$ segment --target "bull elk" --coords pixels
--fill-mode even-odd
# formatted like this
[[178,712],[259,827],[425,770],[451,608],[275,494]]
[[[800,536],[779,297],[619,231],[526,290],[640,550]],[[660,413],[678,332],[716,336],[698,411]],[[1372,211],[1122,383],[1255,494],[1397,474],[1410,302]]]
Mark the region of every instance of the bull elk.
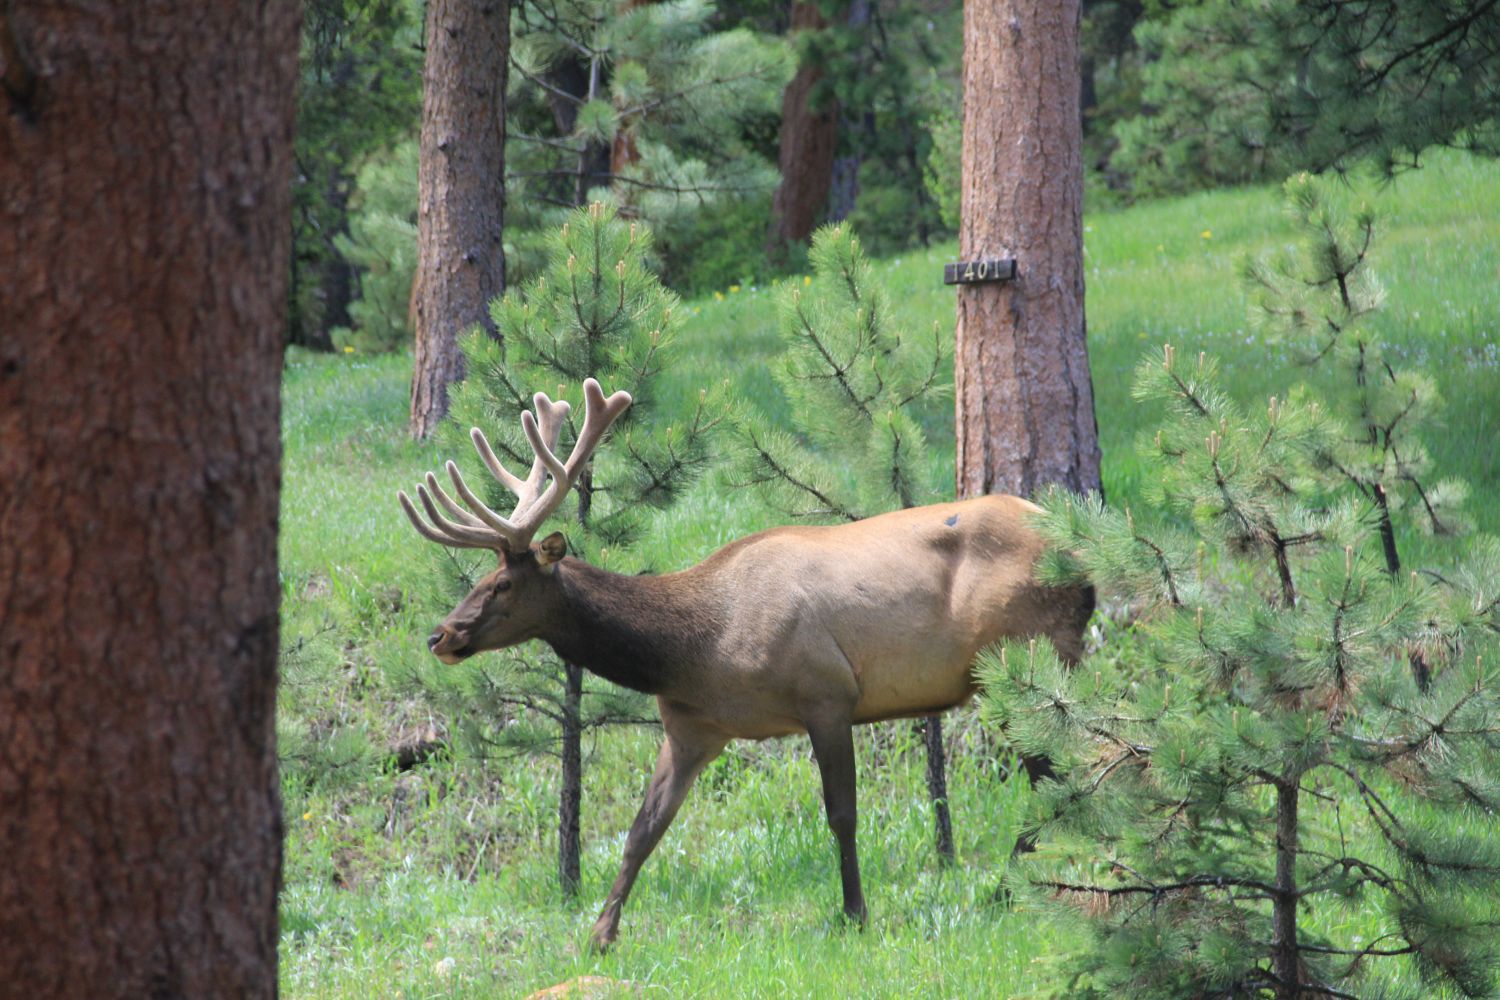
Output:
[[543,639],[563,658],[615,683],[656,696],[665,736],[644,802],[629,831],[620,870],[592,932],[592,943],[602,950],[616,938],[622,909],[641,867],[666,830],[698,774],[734,738],[761,739],[807,732],[821,773],[827,818],[838,843],[845,913],[862,924],[867,920],[856,851],[856,785],[852,725],[936,713],[964,702],[976,688],[970,667],[981,648],[1007,637],[1048,636],[1065,658],[1076,659],[1093,600],[1089,591],[1043,588],[1031,571],[1044,543],[1025,523],[1034,506],[1014,496],[992,496],[899,511],[840,526],[782,526],[733,542],[690,569],[659,576],[616,575],[568,556],[559,532],[532,544],[534,534],[565,498],[608,429],[632,402],[624,391],[606,398],[595,380],[584,382],[585,416],[567,461],[553,453],[570,406],[538,393],[520,422],[536,458],[524,481],[505,470],[479,428],[470,434],[484,465],[518,499],[509,518],[483,504],[450,460],[445,467],[464,508],[428,473],[418,493],[426,521],[403,491],[397,497],[420,534],[443,545],[494,550],[499,562],[432,633],[427,646],[445,664],[533,639]]

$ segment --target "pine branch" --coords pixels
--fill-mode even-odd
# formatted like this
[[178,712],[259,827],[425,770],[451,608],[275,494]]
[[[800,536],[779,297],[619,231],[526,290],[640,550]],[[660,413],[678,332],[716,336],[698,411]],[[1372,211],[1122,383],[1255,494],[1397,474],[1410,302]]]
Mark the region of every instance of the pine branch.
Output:
[[1170,605],[1181,608],[1182,604],[1174,576],[1164,550],[1149,539],[1136,532],[1130,509],[1127,505],[1125,512],[1127,527],[1133,540],[1150,551],[1155,562],[1162,580],[1166,584]]
[[752,430],[749,435],[755,455],[766,468],[770,469],[778,479],[790,485],[823,504],[825,509],[809,513],[833,514],[851,522],[860,520],[861,516],[848,510],[811,484],[800,480],[775,457],[754,435]]
[[512,56],[510,60],[510,66],[518,72],[525,79],[553,96],[579,107],[586,103],[584,98],[570,93],[549,83],[539,76],[530,72],[527,68]]
[[824,376],[808,376],[809,379],[834,379],[847,399],[867,422],[873,422],[873,417],[868,408],[868,404],[874,397],[862,398],[849,381],[847,376],[852,363],[841,365],[834,359],[830,350],[823,342],[802,309],[800,294],[794,296],[796,315],[808,342],[814,346],[827,365],[831,374]]
[[1046,880],[1038,881],[1033,884],[1063,892],[1108,896],[1112,897],[1143,894],[1158,897],[1192,889],[1212,889],[1224,891],[1246,888],[1256,889],[1269,899],[1278,893],[1272,884],[1252,878],[1215,875],[1203,875],[1169,883],[1151,883],[1113,887]]

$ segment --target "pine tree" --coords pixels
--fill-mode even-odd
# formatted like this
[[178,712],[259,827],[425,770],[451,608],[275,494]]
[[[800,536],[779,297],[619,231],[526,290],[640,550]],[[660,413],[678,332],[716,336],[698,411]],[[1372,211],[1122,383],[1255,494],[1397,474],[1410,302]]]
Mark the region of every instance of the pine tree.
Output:
[[374,353],[403,349],[411,343],[410,296],[417,263],[417,232],[415,211],[417,187],[418,153],[415,142],[404,142],[369,159],[357,172],[357,186],[349,205],[348,235],[335,237],[335,245],[344,258],[359,269],[357,297],[348,306],[350,326],[333,328],[331,335],[335,349],[356,353]]
[[[804,287],[792,282],[782,287],[779,302],[780,330],[785,347],[773,373],[789,403],[797,436],[780,429],[766,414],[747,404],[740,407],[737,423],[738,452],[731,478],[733,485],[754,487],[768,504],[790,518],[825,523],[854,521],[881,513],[951,498],[951,466],[931,460],[923,426],[939,419],[936,404],[950,396],[951,357],[935,325],[929,338],[904,337],[893,328],[890,304],[849,226],[841,223],[815,232],[809,257],[814,273]],[[945,863],[953,859],[954,847],[948,807],[941,717],[934,714],[922,722],[928,757],[928,785],[935,811],[937,850]]]
[[1080,3],[1069,0],[973,0],[965,5],[959,259],[975,261],[1001,254],[1018,262],[1014,280],[957,284],[956,292],[955,364],[957,492],[961,498],[994,493],[1028,496],[1054,482],[1082,492],[1101,489],[1100,452],[1084,312],[1083,177],[1080,73],[1056,71],[1055,66],[1078,67]]
[[[1286,182],[1287,205],[1304,238],[1298,249],[1248,263],[1245,274],[1252,291],[1252,319],[1273,342],[1283,342],[1304,365],[1332,367],[1339,383],[1330,401],[1347,432],[1322,444],[1315,463],[1330,484],[1350,486],[1374,505],[1386,571],[1396,575],[1402,568],[1397,536],[1398,519],[1428,534],[1455,535],[1470,527],[1460,508],[1468,493],[1467,484],[1456,478],[1435,479],[1421,435],[1442,405],[1432,378],[1400,367],[1371,330],[1371,319],[1383,305],[1384,291],[1369,262],[1376,229],[1376,215],[1367,203],[1351,212],[1330,181],[1301,173]],[[1421,647],[1411,650],[1411,665],[1420,685],[1426,683],[1430,669]]]
[[558,214],[553,206],[577,206],[601,197],[660,229],[715,202],[754,190],[768,190],[774,181],[773,166],[744,139],[746,123],[774,116],[776,96],[790,71],[788,55],[773,39],[745,27],[716,31],[714,5],[707,0],[620,4],[612,0],[562,0],[546,5],[517,6],[512,66],[517,74],[512,96],[517,125],[511,134],[512,190],[521,228],[540,228]]
[[1419,432],[1442,406],[1432,378],[1401,368],[1370,329],[1370,319],[1383,303],[1384,291],[1368,260],[1377,224],[1375,214],[1366,203],[1350,213],[1328,180],[1301,173],[1286,183],[1287,204],[1304,238],[1297,251],[1251,262],[1245,271],[1253,294],[1252,318],[1273,340],[1288,344],[1303,363],[1332,365],[1342,385],[1332,401],[1337,413],[1348,424],[1348,433],[1319,452],[1319,464],[1336,481],[1345,481],[1376,506],[1385,565],[1393,575],[1401,570],[1393,511],[1415,510],[1411,521],[1421,530],[1437,534],[1456,534],[1468,526],[1457,508],[1467,496],[1467,485],[1456,479],[1435,480]]
[[[1089,946],[1072,961],[1072,995],[1149,997],[1488,996],[1500,985],[1500,908],[1492,890],[1500,871],[1500,782],[1500,683],[1493,650],[1473,641],[1495,629],[1500,567],[1492,543],[1463,572],[1462,599],[1418,575],[1390,575],[1371,552],[1372,508],[1354,497],[1330,498],[1315,460],[1343,432],[1323,407],[1299,394],[1247,413],[1227,399],[1210,360],[1182,365],[1170,348],[1137,370],[1135,398],[1166,404],[1169,419],[1141,449],[1153,464],[1148,512],[1105,508],[1097,500],[1053,492],[1038,525],[1056,548],[1042,569],[1045,578],[1089,582],[1151,603],[1139,629],[1144,662],[1123,670],[1098,655],[1069,672],[1046,646],[1012,645],[983,657],[984,711],[1023,751],[1049,756],[1058,774],[1038,787],[1034,825],[1042,846],[1011,887],[1086,915]],[[1430,632],[1434,619],[1444,619],[1449,661],[1424,692],[1402,666],[1408,648]]]
[[[620,220],[611,208],[596,203],[574,212],[552,239],[545,274],[494,304],[491,312],[504,343],[476,333],[462,342],[469,376],[454,389],[451,417],[439,434],[446,454],[470,454],[468,428],[483,427],[501,461],[525,468],[534,458],[517,418],[537,390],[574,404],[563,447],[581,416],[582,381],[591,375],[610,391],[627,390],[635,401],[586,470],[562,511],[570,550],[591,563],[618,571],[650,571],[638,544],[653,512],[671,505],[708,465],[710,440],[725,411],[715,392],[704,390],[686,402],[660,399],[658,377],[670,361],[678,317],[677,299],[645,267],[652,239],[645,226]],[[644,696],[615,687],[558,658],[543,644],[533,643],[449,668],[430,666],[412,679],[452,721],[461,748],[479,757],[548,753],[560,757],[559,874],[564,893],[575,895],[579,882],[582,737],[599,726],[653,722],[655,713]],[[452,597],[461,596],[486,569],[448,552],[441,565]],[[490,482],[492,505],[509,509],[502,486],[478,471],[469,482]]]
[[1109,154],[1110,171],[1124,173],[1137,193],[1247,180],[1297,169],[1346,170],[1371,161],[1386,175],[1417,165],[1423,151],[1435,145],[1465,148],[1491,157],[1500,153],[1500,6],[1490,2],[1420,3],[1409,0],[1195,0],[1138,5],[1135,38],[1140,47],[1139,87],[1124,87],[1113,110],[1118,148]]

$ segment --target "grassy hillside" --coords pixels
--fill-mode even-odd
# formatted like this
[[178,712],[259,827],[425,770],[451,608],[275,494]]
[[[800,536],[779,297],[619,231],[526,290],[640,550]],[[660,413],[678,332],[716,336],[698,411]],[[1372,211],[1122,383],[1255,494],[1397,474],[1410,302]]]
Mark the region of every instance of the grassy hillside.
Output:
[[[1012,820],[1028,790],[1009,775],[1003,748],[966,713],[956,715],[952,794],[961,865],[941,874],[932,855],[919,741],[900,723],[860,731],[861,850],[873,925],[863,936],[841,929],[834,845],[824,826],[816,773],[803,739],[737,747],[710,768],[642,876],[625,916],[620,947],[601,960],[580,948],[606,890],[655,753],[655,731],[611,731],[589,748],[584,799],[584,889],[576,906],[557,895],[553,865],[554,766],[550,760],[432,761],[402,774],[389,767],[386,746],[443,722],[407,693],[403,678],[427,665],[421,640],[444,611],[429,585],[437,552],[404,524],[393,497],[444,457],[404,439],[409,358],[292,355],[285,390],[286,461],[281,554],[285,613],[282,712],[288,839],[282,974],[288,996],[513,996],[583,973],[630,981],[662,996],[1019,995],[1043,993],[1071,932],[990,903],[1014,835]],[[1129,403],[1129,374],[1143,352],[1163,344],[1219,355],[1237,395],[1251,401],[1309,379],[1247,328],[1238,261],[1292,239],[1276,190],[1259,189],[1200,195],[1087,218],[1086,247],[1091,358],[1110,499],[1127,501],[1140,486],[1132,440],[1156,419]],[[1441,469],[1471,482],[1471,512],[1483,529],[1500,532],[1500,466],[1493,443],[1500,420],[1500,165],[1448,155],[1382,189],[1367,189],[1386,217],[1375,258],[1390,295],[1378,329],[1409,360],[1433,376],[1448,402],[1445,428],[1428,442]],[[773,409],[779,405],[765,363],[778,347],[769,290],[736,286],[688,305],[674,392],[724,378]],[[709,478],[653,531],[656,568],[677,569],[769,521],[763,510]],[[949,246],[876,264],[907,325],[952,329],[953,294],[939,279]],[[1449,542],[1403,537],[1411,561],[1441,561]],[[932,429],[932,461],[951,465],[951,430]]]

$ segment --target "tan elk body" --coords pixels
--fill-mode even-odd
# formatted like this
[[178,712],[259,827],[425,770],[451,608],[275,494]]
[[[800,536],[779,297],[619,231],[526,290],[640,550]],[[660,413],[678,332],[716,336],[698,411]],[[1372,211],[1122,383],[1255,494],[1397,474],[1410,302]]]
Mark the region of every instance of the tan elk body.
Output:
[[1005,637],[1047,636],[1068,660],[1076,659],[1093,596],[1085,590],[1043,588],[1032,577],[1043,542],[1025,523],[1034,506],[1016,497],[996,496],[903,510],[844,525],[779,527],[733,542],[690,569],[658,577],[613,574],[565,556],[566,542],[556,533],[531,546],[537,528],[563,499],[612,420],[630,404],[624,392],[606,400],[595,381],[585,382],[586,415],[576,445],[566,464],[552,455],[568,407],[537,394],[537,418],[523,414],[523,427],[538,457],[526,482],[504,472],[478,429],[472,435],[484,462],[519,498],[509,520],[484,507],[449,462],[448,471],[471,514],[440,489],[431,474],[418,495],[432,523],[424,523],[403,492],[401,504],[422,535],[444,544],[495,549],[500,567],[482,580],[428,639],[431,650],[446,662],[532,639],[547,641],[560,656],[605,678],[656,696],[666,737],[643,805],[629,833],[621,870],[592,934],[600,948],[615,940],[622,906],[641,866],[663,834],[697,775],[731,740],[808,733],[820,768],[829,822],[839,843],[846,914],[866,918],[857,864],[853,724],[932,714],[963,702],[974,691],[972,664],[979,650]]

